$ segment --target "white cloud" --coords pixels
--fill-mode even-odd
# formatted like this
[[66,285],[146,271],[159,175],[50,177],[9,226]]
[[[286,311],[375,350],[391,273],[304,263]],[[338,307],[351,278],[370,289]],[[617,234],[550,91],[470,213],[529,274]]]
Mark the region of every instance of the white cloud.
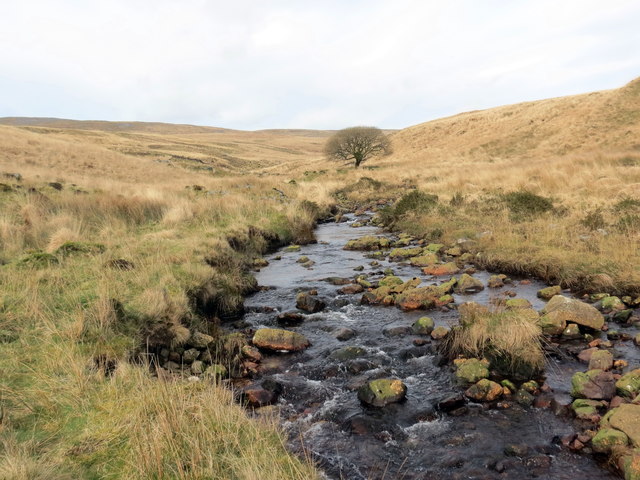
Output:
[[82,2],[78,0],[24,0],[0,6],[0,115],[18,115],[187,122],[245,129],[279,127],[338,128],[353,124],[376,124],[383,127],[400,127],[468,109],[619,86],[639,75],[640,5],[634,0],[576,0],[556,1],[460,0],[451,2],[400,0],[302,2],[293,0],[228,2],[199,0],[112,0],[108,2]]

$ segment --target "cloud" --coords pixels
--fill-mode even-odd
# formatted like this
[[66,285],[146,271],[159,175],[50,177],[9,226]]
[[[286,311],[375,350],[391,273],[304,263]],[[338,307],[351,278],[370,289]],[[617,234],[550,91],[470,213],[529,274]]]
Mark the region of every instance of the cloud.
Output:
[[459,0],[451,2],[396,0],[303,2],[279,0],[273,2],[182,0],[114,0],[104,2],[26,0],[4,4],[0,25],[0,89],[0,116],[11,115],[185,122],[248,129],[280,127],[335,128],[356,124],[373,124],[388,128],[397,128],[470,109],[620,86],[640,74],[640,58],[636,54],[640,41],[640,4],[631,0],[581,0],[524,2]]

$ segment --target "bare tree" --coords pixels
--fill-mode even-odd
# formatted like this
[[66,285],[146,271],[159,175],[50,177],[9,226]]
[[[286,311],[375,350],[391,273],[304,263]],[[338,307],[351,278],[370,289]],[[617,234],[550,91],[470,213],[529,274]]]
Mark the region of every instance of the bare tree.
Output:
[[373,157],[384,155],[391,153],[391,147],[389,139],[379,128],[359,126],[344,129],[337,132],[328,140],[325,149],[325,153],[328,158],[336,160],[343,160],[349,163],[354,162],[357,169],[362,163]]

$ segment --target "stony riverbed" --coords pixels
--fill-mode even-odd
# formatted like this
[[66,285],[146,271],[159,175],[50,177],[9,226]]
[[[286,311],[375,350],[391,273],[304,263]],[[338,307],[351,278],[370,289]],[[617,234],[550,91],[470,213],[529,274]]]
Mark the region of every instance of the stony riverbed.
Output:
[[[267,327],[285,328],[304,335],[312,345],[296,353],[262,353],[263,357],[253,379],[236,382],[236,387],[265,386],[273,393],[274,404],[255,411],[277,411],[289,436],[291,449],[311,457],[329,479],[495,479],[502,478],[597,479],[618,478],[593,456],[563,448],[560,440],[578,429],[570,417],[556,414],[568,403],[572,374],[586,368],[564,349],[550,349],[546,369],[546,384],[551,390],[544,408],[524,407],[513,401],[497,405],[468,402],[453,415],[437,408],[440,401],[460,395],[462,390],[453,380],[452,368],[437,355],[435,340],[414,335],[410,326],[427,313],[439,327],[457,324],[459,314],[455,308],[403,312],[400,308],[361,304],[362,294],[339,294],[339,286],[325,280],[332,277],[351,278],[367,273],[370,279],[381,279],[387,267],[404,280],[420,277],[425,285],[443,281],[423,274],[420,269],[407,264],[367,258],[366,252],[343,250],[348,240],[381,232],[373,227],[352,228],[353,217],[349,222],[319,225],[316,234],[319,243],[300,247],[299,251],[279,251],[265,258],[270,262],[255,275],[262,289],[245,300],[247,314],[233,326],[244,333]],[[538,310],[546,305],[535,293],[546,286],[532,279],[517,279],[501,288],[487,288],[475,294],[454,295],[456,304],[471,301],[486,305],[511,296],[528,300]],[[379,408],[365,406],[358,398],[356,390],[370,379],[399,378],[407,387],[406,400]],[[319,313],[295,312],[305,314],[288,322],[280,314],[295,311],[297,293],[317,289],[317,297],[327,304]],[[640,363],[637,348],[630,342],[619,342],[616,353],[633,365]],[[472,275],[486,284],[491,274],[480,270]],[[628,328],[628,334],[636,334],[635,328]]]

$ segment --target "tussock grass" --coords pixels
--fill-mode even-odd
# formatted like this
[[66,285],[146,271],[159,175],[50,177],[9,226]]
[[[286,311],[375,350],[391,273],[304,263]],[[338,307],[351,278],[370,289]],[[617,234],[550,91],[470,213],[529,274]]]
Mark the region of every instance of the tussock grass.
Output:
[[493,367],[505,375],[516,375],[525,379],[542,370],[545,360],[542,344],[542,333],[538,323],[538,316],[535,311],[526,309],[507,310],[501,309],[492,311],[481,305],[471,303],[460,306],[460,326],[453,328],[443,344],[444,352],[453,358],[462,355],[489,359]]

